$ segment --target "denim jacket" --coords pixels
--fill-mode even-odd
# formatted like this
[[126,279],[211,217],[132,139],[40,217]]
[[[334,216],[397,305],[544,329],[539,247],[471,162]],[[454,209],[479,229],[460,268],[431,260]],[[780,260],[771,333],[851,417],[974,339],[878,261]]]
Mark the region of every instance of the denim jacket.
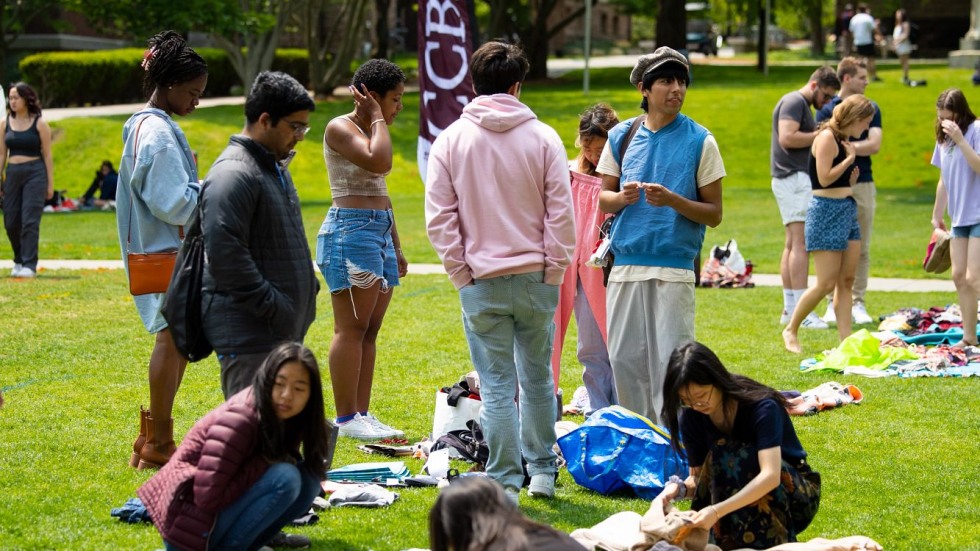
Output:
[[[178,125],[162,110],[149,108],[133,114],[123,127],[123,154],[119,164],[119,185],[117,191],[117,225],[122,258],[125,266],[128,252],[157,252],[179,248],[181,240],[178,227],[189,221],[197,204],[200,190],[195,159],[184,134]],[[155,334],[167,326],[160,312],[164,294],[151,294],[133,297],[140,317],[148,331]]]

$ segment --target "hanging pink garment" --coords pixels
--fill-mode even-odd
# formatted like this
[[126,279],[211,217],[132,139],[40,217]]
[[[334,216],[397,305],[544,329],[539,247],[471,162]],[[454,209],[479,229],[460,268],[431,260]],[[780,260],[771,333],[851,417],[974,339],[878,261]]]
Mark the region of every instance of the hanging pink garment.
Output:
[[601,212],[598,205],[601,186],[601,178],[571,171],[571,184],[574,206],[576,233],[576,246],[572,262],[565,274],[554,319],[556,328],[553,347],[552,364],[556,393],[558,388],[562,347],[572,313],[577,284],[580,280],[588,302],[602,334],[603,340],[607,341],[605,290],[602,269],[590,267],[585,264],[592,253],[599,238],[599,227],[608,215]]

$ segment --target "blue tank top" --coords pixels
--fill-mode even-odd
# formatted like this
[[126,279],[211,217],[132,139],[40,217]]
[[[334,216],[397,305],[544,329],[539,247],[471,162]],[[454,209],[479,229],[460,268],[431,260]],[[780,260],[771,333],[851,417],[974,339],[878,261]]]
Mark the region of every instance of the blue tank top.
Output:
[[22,131],[16,131],[11,128],[9,114],[6,120],[6,132],[4,136],[4,140],[10,156],[40,157],[42,155],[40,135],[37,129],[37,123],[38,119],[36,116],[33,123],[29,129]]
[[[809,174],[811,182],[811,190],[817,190],[839,188],[847,188],[851,187],[850,180],[851,171],[854,165],[844,171],[840,177],[828,186],[821,185],[818,178],[815,157],[811,154],[809,158]],[[845,159],[847,155],[842,145],[840,140],[835,140],[838,147],[838,152],[832,163],[832,167],[839,165]]]

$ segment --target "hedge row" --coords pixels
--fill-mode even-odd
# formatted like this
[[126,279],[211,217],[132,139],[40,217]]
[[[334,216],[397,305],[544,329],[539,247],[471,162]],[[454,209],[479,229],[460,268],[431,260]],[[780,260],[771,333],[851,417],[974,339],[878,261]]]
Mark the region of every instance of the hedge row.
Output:
[[[24,80],[34,87],[44,107],[56,107],[140,102],[146,99],[142,92],[143,71],[141,65],[144,50],[137,48],[84,52],[44,52],[25,57],[18,65]],[[207,61],[209,74],[205,97],[225,96],[240,92],[239,87],[244,88],[225,51],[214,48],[197,48],[196,51]],[[289,73],[303,83],[309,82],[307,51],[299,49],[278,49],[271,69]]]

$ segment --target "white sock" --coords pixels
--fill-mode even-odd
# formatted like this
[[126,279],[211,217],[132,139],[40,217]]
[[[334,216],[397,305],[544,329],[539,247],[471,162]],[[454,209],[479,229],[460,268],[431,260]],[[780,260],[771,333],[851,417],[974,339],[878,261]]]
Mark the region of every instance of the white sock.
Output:
[[788,314],[792,314],[796,301],[793,290],[784,288],[783,290],[784,300],[784,309]]
[[806,291],[806,289],[795,289],[790,292],[793,294],[793,301],[794,311],[797,304],[800,300],[803,295]]

